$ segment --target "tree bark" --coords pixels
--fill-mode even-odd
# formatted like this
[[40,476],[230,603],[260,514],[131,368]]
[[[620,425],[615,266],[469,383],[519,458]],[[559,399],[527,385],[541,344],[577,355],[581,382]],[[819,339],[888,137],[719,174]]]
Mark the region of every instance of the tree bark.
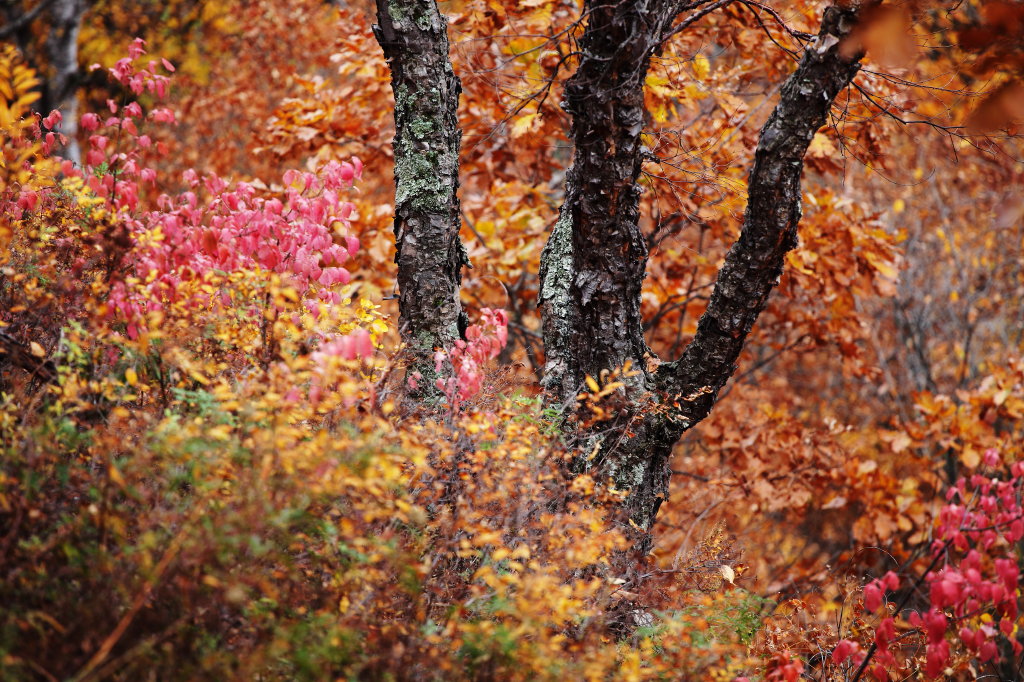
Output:
[[459,237],[461,222],[458,196],[461,131],[458,126],[457,109],[461,85],[450,64],[447,25],[434,0],[377,0],[377,25],[373,29],[390,67],[395,103],[394,175],[396,187],[394,227],[398,270],[400,332],[412,355],[410,370],[422,373],[421,391],[432,392],[435,377],[433,355],[436,348],[450,348],[460,337],[460,323],[464,324],[459,294],[462,266],[469,266],[469,259]]
[[68,143],[60,154],[76,163],[80,163],[80,151],[77,138],[78,130],[78,109],[77,92],[80,82],[80,74],[78,60],[78,41],[83,17],[92,0],[40,0],[28,10],[22,4],[6,0],[0,7],[5,23],[0,29],[0,40],[12,39],[26,57],[33,42],[32,23],[48,10],[50,19],[45,45],[47,63],[44,68],[35,67],[47,77],[43,83],[41,97],[33,107],[44,116],[59,108],[64,118],[54,131],[67,135]]
[[[643,88],[650,60],[667,38],[731,0],[634,0],[616,3],[585,0],[586,26],[580,41],[580,65],[566,85],[564,107],[572,116],[573,164],[567,173],[565,201],[541,258],[541,301],[546,359],[543,386],[552,399],[569,405],[587,377],[631,363],[636,372],[626,379],[625,406],[612,421],[578,434],[589,455],[577,468],[593,470],[631,492],[625,508],[634,524],[646,532],[668,492],[668,458],[676,441],[709,413],[733,370],[746,339],[781,274],[786,253],[796,245],[802,198],[800,185],[805,149],[825,120],[835,98],[857,73],[860,59],[844,41],[853,30],[862,4],[878,4],[873,0],[827,8],[820,33],[781,90],[780,100],[761,132],[748,187],[748,202],[740,238],[729,252],[695,337],[680,359],[649,370],[650,352],[643,339],[640,305],[648,251],[639,227],[640,189],[637,182],[646,153],[640,141],[646,117]],[[458,166],[460,135],[456,114],[460,86],[450,64],[445,22],[433,0],[377,0],[379,26],[374,30],[391,67],[395,102],[396,238],[401,332],[428,387],[433,384],[433,350],[450,347],[459,337],[461,267],[469,263],[459,237]]]
[[45,116],[51,109],[60,109],[64,118],[56,130],[66,135],[68,143],[62,152],[64,156],[78,165],[82,160],[77,138],[78,130],[78,102],[77,93],[80,77],[78,59],[78,42],[83,16],[90,4],[85,0],[53,0],[51,7],[52,22],[46,44],[50,65],[53,75],[46,83],[44,95],[41,101],[41,111]]
[[844,41],[856,23],[857,9],[832,6],[825,11],[821,31],[781,90],[780,99],[761,132],[748,184],[748,198],[741,235],[730,250],[718,275],[708,308],[700,320],[695,337],[677,362],[662,365],[657,372],[658,387],[680,403],[675,416],[681,429],[691,427],[709,414],[721,388],[736,369],[736,360],[753,325],[782,274],[785,254],[798,245],[797,228],[802,215],[801,179],[805,152],[816,132],[824,125],[835,97],[849,85],[860,68],[861,53],[847,55]]
[[579,43],[581,56],[578,68],[566,84],[563,107],[572,117],[570,135],[575,147],[573,164],[566,175],[565,196],[560,215],[542,255],[540,303],[543,310],[543,327],[546,361],[542,384],[550,396],[565,403],[574,399],[584,377],[622,366],[628,360],[642,370],[648,350],[643,338],[639,299],[647,261],[647,247],[639,226],[640,187],[637,183],[643,160],[641,141],[646,116],[643,87],[650,60],[680,9],[679,1],[653,0],[617,3],[587,0],[583,9],[588,22]]
[[631,493],[626,507],[633,523],[647,531],[668,491],[668,456],[681,435],[709,414],[721,389],[733,373],[746,338],[782,274],[785,253],[796,246],[802,199],[800,185],[805,151],[817,130],[824,124],[834,99],[857,74],[861,54],[851,54],[846,39],[857,22],[860,2],[827,8],[821,31],[781,90],[780,100],[762,130],[748,184],[748,201],[740,238],[730,249],[694,338],[679,360],[660,365],[654,374],[645,369],[649,352],[642,339],[639,297],[648,257],[638,226],[639,189],[636,182],[644,156],[639,141],[644,119],[643,84],[650,56],[671,29],[679,4],[652,1],[606,5],[587,1],[590,19],[581,40],[581,65],[566,87],[566,108],[573,116],[574,165],[567,176],[565,205],[542,258],[542,292],[547,363],[544,385],[554,399],[567,403],[579,392],[585,378],[630,362],[639,372],[626,389],[633,406],[599,428],[613,436],[582,433],[589,456],[586,464]]

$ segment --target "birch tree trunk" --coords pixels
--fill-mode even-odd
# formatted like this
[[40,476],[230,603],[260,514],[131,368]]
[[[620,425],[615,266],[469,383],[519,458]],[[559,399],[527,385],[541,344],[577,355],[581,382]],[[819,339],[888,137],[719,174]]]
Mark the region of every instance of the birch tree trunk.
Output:
[[68,143],[60,154],[78,164],[81,160],[78,140],[78,108],[77,93],[80,77],[78,58],[78,43],[83,17],[91,4],[91,0],[38,0],[35,5],[27,9],[10,0],[6,0],[2,7],[5,24],[0,30],[0,39],[13,39],[24,53],[32,40],[31,25],[38,18],[48,11],[50,20],[45,45],[49,71],[40,71],[46,76],[37,110],[45,116],[54,109],[59,109],[64,118],[56,129],[67,137]]

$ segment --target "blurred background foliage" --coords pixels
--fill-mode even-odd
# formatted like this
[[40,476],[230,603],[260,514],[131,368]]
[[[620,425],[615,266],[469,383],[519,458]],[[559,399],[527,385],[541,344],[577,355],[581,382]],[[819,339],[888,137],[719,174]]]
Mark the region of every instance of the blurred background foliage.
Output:
[[[808,152],[801,240],[719,406],[676,447],[672,499],[661,508],[654,550],[619,573],[629,543],[605,515],[619,496],[601,481],[567,476],[558,420],[536,393],[542,360],[536,307],[538,258],[561,200],[568,150],[560,88],[572,70],[580,7],[565,0],[446,2],[454,65],[462,80],[464,239],[474,265],[463,280],[465,306],[507,310],[509,341],[479,395],[458,410],[411,411],[403,404],[393,296],[391,97],[388,69],[371,32],[370,3],[296,0],[55,3],[24,22],[41,0],[3,4],[0,75],[0,675],[6,679],[721,679],[855,679],[856,667],[829,656],[841,638],[871,645],[880,619],[863,605],[862,584],[891,570],[904,577],[905,609],[927,609],[926,567],[945,491],[963,476],[1005,477],[1024,443],[1024,252],[1021,147],[1023,7],[1015,2],[910,3],[872,23],[864,35],[869,63]],[[822,2],[734,3],[674,38],[654,61],[649,79],[643,216],[652,257],[643,295],[648,344],[665,360],[676,357],[692,335],[725,252],[737,235],[757,131],[820,14]],[[294,279],[249,266],[184,279],[200,301],[147,311],[135,335],[112,305],[112,291],[146,285],[133,260],[155,233],[131,227],[166,194],[177,199],[192,189],[185,171],[248,183],[264,201],[287,194],[284,170],[315,171],[357,155],[365,170],[343,199],[355,205],[347,230],[359,240],[348,283],[297,288]],[[69,144],[95,148],[74,112],[108,113],[136,96],[108,76],[135,36],[175,67],[166,101],[146,91],[136,98],[145,115],[165,105],[177,121],[110,144],[157,174],[133,210],[100,193],[103,176],[121,182],[127,158],[71,175],[51,153],[39,118],[60,107]],[[1020,676],[1017,629],[1000,635],[1001,659],[982,661],[955,633],[951,628],[947,679]],[[923,675],[925,633],[901,611],[885,680]],[[79,11],[73,87],[61,101],[57,7]],[[372,335],[371,355],[319,356],[330,333],[353,337]],[[323,317],[308,304],[323,290],[343,301]],[[1004,542],[985,548],[987,562],[1022,550]],[[1002,454],[998,467],[983,459],[990,448]],[[993,621],[979,606],[973,627]]]

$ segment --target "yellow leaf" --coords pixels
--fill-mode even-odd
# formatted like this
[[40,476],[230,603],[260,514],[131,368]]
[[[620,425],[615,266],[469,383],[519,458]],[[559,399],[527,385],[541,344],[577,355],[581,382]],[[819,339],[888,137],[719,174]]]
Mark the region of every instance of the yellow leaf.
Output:
[[892,279],[896,279],[899,273],[892,264],[882,256],[874,252],[867,251],[863,254],[865,259],[878,273],[887,278]]
[[514,140],[524,135],[535,127],[535,122],[539,120],[540,114],[536,112],[525,114],[514,122],[511,129],[511,136]]
[[42,346],[33,340],[30,345],[31,354],[36,357],[41,358],[45,357],[46,353]]
[[975,468],[981,463],[981,457],[978,451],[970,447],[966,447],[960,454],[960,459],[963,464],[969,468]]
[[587,376],[585,380],[588,387],[592,392],[598,392],[600,388],[598,384],[591,376]]
[[116,485],[120,487],[125,487],[125,482],[122,475],[117,468],[112,465],[108,469],[108,474],[111,481]]
[[667,122],[669,118],[669,110],[664,104],[660,102],[650,108],[652,118],[655,122],[662,123]]
[[36,101],[42,96],[37,92],[29,92],[18,97],[10,108],[15,109],[27,108],[31,104]]
[[900,213],[904,211],[906,207],[905,201],[902,199],[897,199],[893,204],[893,211],[896,213]]
[[874,460],[865,460],[860,463],[858,467],[858,474],[865,475],[877,470],[878,466]]
[[814,276],[815,272],[811,269],[807,267],[800,251],[791,251],[786,256],[786,260],[791,267],[806,275]]
[[138,376],[135,370],[130,368],[125,371],[125,379],[129,386],[135,386],[138,381]]
[[819,132],[815,134],[808,148],[807,154],[812,157],[832,157],[838,153],[834,145],[827,135]]
[[697,79],[702,81],[706,79],[710,72],[710,64],[707,58],[703,55],[698,54],[693,60],[693,71]]
[[604,395],[608,395],[621,388],[625,387],[624,383],[620,381],[614,381],[605,385],[601,392]]
[[911,438],[906,433],[900,432],[892,440],[890,444],[893,452],[897,454],[907,449],[912,443]]
[[218,425],[211,428],[207,431],[207,435],[214,440],[225,441],[229,439],[231,434],[231,427],[227,425]]

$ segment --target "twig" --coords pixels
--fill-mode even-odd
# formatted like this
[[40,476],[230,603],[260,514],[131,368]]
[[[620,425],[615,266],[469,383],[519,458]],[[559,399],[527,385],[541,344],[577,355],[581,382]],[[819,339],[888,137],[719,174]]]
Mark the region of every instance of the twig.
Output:
[[34,20],[47,6],[51,4],[53,0],[41,0],[38,4],[0,29],[0,39],[4,39],[20,30]]

